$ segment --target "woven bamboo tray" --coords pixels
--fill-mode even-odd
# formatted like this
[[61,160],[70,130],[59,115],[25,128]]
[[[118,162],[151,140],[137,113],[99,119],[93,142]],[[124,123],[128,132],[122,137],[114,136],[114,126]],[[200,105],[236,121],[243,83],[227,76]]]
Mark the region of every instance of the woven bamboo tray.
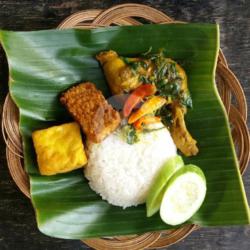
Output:
[[[231,125],[233,138],[237,153],[241,173],[243,174],[247,167],[249,161],[250,151],[250,144],[248,128],[246,124],[247,114],[247,107],[244,93],[239,82],[233,73],[228,67],[227,62],[221,50],[218,60],[216,75],[216,81],[218,89],[228,115]],[[83,29],[89,29],[103,26],[118,25],[143,25],[137,18],[144,19],[149,23],[175,23],[180,21],[175,21],[163,13],[155,9],[145,5],[135,4],[123,4],[104,10],[85,10],[74,14],[65,19],[58,27],[58,29],[65,29],[73,27]],[[8,94],[3,107],[2,130],[6,145],[6,153],[9,170],[13,179],[23,194],[30,198],[28,175],[23,170],[22,144],[18,124],[19,117],[18,110]],[[151,232],[140,235],[114,237],[110,238],[99,238],[83,240],[84,243],[96,249],[108,250],[119,249],[130,249],[128,250],[160,248],[174,244],[187,236],[193,231],[199,228],[195,225],[188,225],[179,229],[157,232]]]

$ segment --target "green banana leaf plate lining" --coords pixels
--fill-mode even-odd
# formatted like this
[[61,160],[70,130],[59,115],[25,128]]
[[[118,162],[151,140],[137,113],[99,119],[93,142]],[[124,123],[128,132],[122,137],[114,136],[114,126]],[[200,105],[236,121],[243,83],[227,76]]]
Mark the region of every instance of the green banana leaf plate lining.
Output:
[[197,156],[183,159],[186,164],[190,163],[200,165],[206,176],[208,189],[205,201],[200,209],[186,224],[194,223],[201,226],[216,226],[250,224],[249,209],[231,136],[227,117],[215,85],[215,71],[219,46],[219,29],[217,25],[207,24],[168,24],[164,25],[152,25],[113,27],[88,30],[49,30],[29,32],[18,32],[0,31],[0,39],[8,59],[10,75],[9,86],[11,95],[20,111],[20,130],[22,134],[25,164],[25,168],[30,178],[32,203],[35,209],[38,227],[40,231],[49,236],[71,239],[81,239],[91,237],[122,235],[169,229],[173,228],[163,223],[158,214],[146,219],[145,205],[124,209],[110,205],[89,188],[87,181],[84,177],[82,169],[68,173],[49,177],[42,176],[39,174],[31,136],[32,131],[63,123],[71,120],[66,110],[60,105],[58,97],[61,92],[78,82],[85,81],[92,81],[102,90],[107,98],[110,94],[102,70],[95,58],[96,53],[104,50],[113,49],[121,55],[134,55],[145,52],[152,46],[152,52],[158,52],[159,49],[164,48],[168,57],[173,58],[183,66],[187,72],[189,88],[193,99],[193,109],[189,111],[186,117],[188,129],[197,141],[200,151]]

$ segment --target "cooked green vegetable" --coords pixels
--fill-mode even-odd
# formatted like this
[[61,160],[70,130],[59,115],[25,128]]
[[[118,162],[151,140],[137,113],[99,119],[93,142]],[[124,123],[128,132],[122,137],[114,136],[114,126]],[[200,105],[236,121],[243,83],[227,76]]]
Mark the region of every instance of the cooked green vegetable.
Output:
[[188,108],[192,108],[193,106],[191,95],[190,95],[189,91],[185,91],[187,92],[182,93],[180,97],[180,102],[182,105],[183,106]]
[[128,144],[133,144],[139,141],[139,136],[137,130],[131,125],[126,125],[122,128],[124,136]]
[[161,120],[164,125],[169,129],[170,129],[171,125],[172,127],[173,121],[173,116],[172,112],[171,107],[170,105],[166,105],[164,106],[156,112],[156,115],[161,117]]
[[[170,130],[175,143],[177,147],[184,155],[189,156],[196,155],[199,151],[196,145],[196,141],[189,132],[186,126],[184,118],[188,108],[192,108],[192,99],[188,89],[186,73],[182,67],[172,59],[165,57],[162,49],[159,53],[153,54],[148,53],[140,55],[140,57],[132,58],[124,57],[120,57],[136,78],[140,84],[151,84],[155,86],[157,90],[156,95],[166,98],[166,104],[159,110],[155,110],[156,114],[160,116],[163,122]],[[128,123],[132,123],[136,120],[132,118],[133,114],[129,118]],[[179,112],[175,112],[177,108]]]

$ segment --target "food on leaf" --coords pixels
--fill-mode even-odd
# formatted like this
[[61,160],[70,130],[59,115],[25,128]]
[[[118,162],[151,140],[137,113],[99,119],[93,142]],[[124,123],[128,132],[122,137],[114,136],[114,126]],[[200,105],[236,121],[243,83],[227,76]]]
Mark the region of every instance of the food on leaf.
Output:
[[[171,224],[182,222],[195,212],[204,199],[205,194],[201,192],[199,203],[195,199],[196,189],[183,176],[188,175],[198,185],[193,175],[198,173],[197,167],[187,167],[188,171],[180,172],[180,169],[185,168],[182,158],[176,154],[177,146],[186,156],[195,155],[198,151],[195,141],[187,130],[183,116],[192,105],[192,101],[187,88],[187,77],[183,68],[171,59],[165,58],[162,52],[154,55],[149,55],[144,58],[131,58],[119,57],[115,51],[100,52],[97,58],[103,67],[108,82],[113,93],[120,94],[129,94],[122,108],[123,117],[122,126],[120,116],[105,99],[102,93],[90,82],[82,83],[69,89],[62,94],[60,100],[72,116],[81,125],[71,122],[71,127],[67,127],[62,135],[55,135],[56,142],[52,141],[50,131],[57,128],[55,127],[43,131],[45,135],[40,131],[33,132],[33,137],[38,157],[39,167],[42,174],[53,174],[71,170],[80,167],[72,158],[74,154],[70,150],[68,141],[75,142],[70,137],[74,132],[79,134],[77,140],[72,147],[72,151],[77,146],[82,149],[81,156],[79,151],[75,157],[81,157],[82,165],[87,163],[87,159],[83,149],[80,132],[80,126],[87,138],[88,164],[85,170],[85,175],[89,182],[90,187],[111,204],[125,208],[146,202],[147,216],[150,217],[160,209],[160,214],[164,222]],[[175,200],[174,206],[168,204],[173,201],[171,189],[179,191],[189,203],[185,205],[189,214],[181,214],[170,220],[166,208],[170,207],[174,217],[178,212],[179,207]],[[61,161],[60,148],[67,152],[64,157],[70,157],[71,162],[66,158]],[[186,193],[176,184],[181,179],[185,186]],[[59,170],[55,167],[60,160],[64,165]],[[48,150],[50,143],[53,143],[55,149]],[[45,149],[40,146],[46,140]],[[184,195],[191,193],[191,198]],[[121,95],[116,95],[119,101]],[[59,140],[60,146],[55,145]],[[43,154],[43,150],[49,151]],[[40,145],[38,140],[42,140]]]
[[[155,114],[161,117],[163,122],[170,130],[178,149],[185,155],[190,156],[198,154],[198,148],[196,145],[196,141],[188,131],[186,127],[184,117],[188,108],[192,108],[192,99],[188,89],[188,84],[186,72],[180,65],[171,58],[166,58],[162,50],[158,53],[154,54],[147,53],[135,58],[121,57],[114,51],[101,52],[97,57],[103,67],[106,78],[114,94],[131,92],[123,108],[123,116],[128,119],[128,123],[132,124],[145,115],[157,113]],[[152,100],[160,97],[165,100],[164,103],[158,106],[152,104]],[[130,115],[132,111],[137,105],[145,100],[140,109]],[[150,93],[144,90],[149,86],[156,89]],[[176,105],[182,107],[175,113]],[[150,95],[155,95],[148,100],[146,97]],[[175,129],[179,127],[182,129]]]
[[140,85],[139,77],[133,73],[133,71],[115,51],[109,50],[111,51],[107,51],[99,53],[96,57],[99,62],[100,62],[103,68],[106,79],[113,94],[121,94],[124,92],[129,92],[129,91],[134,89]]
[[143,84],[136,88],[128,97],[124,105],[123,110],[123,115],[124,117],[128,117],[134,108],[146,97],[155,94],[156,90],[156,89],[155,85],[151,84]]
[[43,175],[51,175],[68,172],[82,167],[87,163],[87,159],[85,154],[84,147],[82,141],[80,132],[80,128],[78,124],[74,122],[70,123],[64,124],[63,125],[55,126],[45,129],[35,131],[32,133],[32,137],[37,157],[37,160],[40,172]]
[[81,126],[83,131],[86,135],[88,140],[97,143],[101,141],[118,127],[120,123],[120,116],[118,112],[112,108],[112,106],[108,104],[100,90],[97,90],[94,84],[89,82],[85,82],[73,87],[68,90],[61,95],[60,101],[65,105],[69,112],[73,117]]
[[[202,208],[196,215],[185,223],[190,224],[197,224],[201,226],[212,225],[245,224],[249,223],[249,208],[238,168],[227,119],[214,85],[214,76],[219,48],[218,26],[212,25],[172,24],[174,25],[143,25],[135,27],[113,27],[107,29],[30,32],[14,32],[0,31],[0,38],[10,66],[10,95],[20,110],[20,131],[23,137],[25,168],[30,177],[32,201],[35,209],[39,230],[47,235],[68,239],[81,239],[130,234],[140,234],[147,231],[164,230],[172,227],[161,222],[159,214],[146,220],[146,209],[144,205],[123,210],[102,200],[98,194],[92,191],[83,175],[82,169],[67,173],[48,177],[39,175],[30,136],[34,130],[51,126],[52,122],[59,124],[69,117],[58,104],[58,95],[68,86],[72,86],[76,81],[90,79],[104,90],[103,94],[108,97],[108,92],[98,63],[93,60],[95,54],[108,48],[116,49],[129,71],[138,76],[139,86],[151,84],[158,89],[153,95],[165,98],[168,102],[160,109],[139,119],[149,116],[160,116],[162,122],[166,123],[170,132],[174,117],[173,116],[174,105],[179,105],[184,116],[187,110],[187,129],[200,140],[201,154],[197,157],[188,158],[188,162],[194,162],[201,165],[206,172],[209,192]],[[110,198],[115,192],[118,201],[135,190],[140,196],[140,189],[145,175],[152,177],[146,186],[151,186],[162,167],[157,168],[159,155],[165,153],[171,146],[162,143],[155,150],[150,147],[154,142],[157,133],[168,130],[165,127],[159,130],[147,131],[149,125],[155,126],[161,123],[142,124],[142,130],[135,129],[135,123],[127,125],[127,119],[123,119],[127,129],[128,144],[119,126],[99,144],[86,140],[86,152],[92,151],[92,161],[102,166],[93,173],[92,180],[105,179],[110,182],[106,189],[100,189]],[[151,46],[154,52],[161,46],[165,47],[167,52],[185,68],[188,78],[188,87],[194,99],[194,112],[189,112],[188,108],[192,106],[192,99],[183,82],[184,81],[177,64],[160,57],[156,54],[138,55],[143,49]],[[106,140],[108,141],[101,162],[95,155]],[[115,133],[121,143],[113,147],[110,141]],[[150,96],[145,96],[131,113],[137,110]],[[114,165],[111,171],[104,171],[106,163]],[[202,89],[207,89],[206,102],[203,101]],[[136,150],[140,143],[143,143],[144,151]],[[133,89],[124,91],[124,97],[133,92]],[[118,189],[115,184],[120,181],[124,186]],[[131,183],[136,174],[137,180],[132,188]],[[197,125],[207,122],[205,129]],[[136,58],[124,58],[127,53]],[[146,169],[142,167],[141,160],[147,165]],[[137,159],[134,165],[129,164],[133,159]],[[115,110],[123,110],[123,104]],[[212,130],[213,138],[208,138]],[[88,169],[92,165],[87,165],[84,171]],[[114,155],[110,163],[110,154]],[[217,150],[218,145],[224,150]],[[216,125],[212,122],[216,117]],[[120,161],[124,161],[120,169]],[[222,167],[226,164],[226,172]],[[119,195],[122,190],[123,196]],[[161,139],[166,142],[166,138]]]
[[136,143],[129,145],[123,137],[124,135],[122,129],[118,129],[99,144],[88,143],[88,166],[84,170],[90,186],[93,190],[100,194],[102,198],[106,200],[111,204],[118,206],[122,206],[124,208],[144,203],[148,194],[148,191],[158,172],[166,161],[170,158],[176,156],[176,147],[171,137],[169,131],[165,128],[162,129],[140,134],[140,140]]
[[187,156],[195,155],[198,153],[198,149],[196,145],[197,142],[192,137],[188,131],[185,124],[184,117],[184,113],[183,109],[180,106],[176,105],[172,107],[173,117],[173,122],[171,128],[170,127],[171,134],[176,145],[179,150]]
[[198,167],[194,165],[186,165],[175,172],[170,179],[167,184],[165,192],[162,199],[160,210],[160,215],[162,220],[166,223],[170,225],[178,225],[186,221],[192,217],[200,207],[205,199],[206,193],[206,179],[202,170]]
[[131,114],[131,115],[128,120],[128,123],[131,124],[133,123],[142,117],[146,115],[154,113],[155,111],[159,109],[165,104],[166,104],[166,99],[160,96],[154,96],[150,98],[145,102],[142,105],[138,110]]

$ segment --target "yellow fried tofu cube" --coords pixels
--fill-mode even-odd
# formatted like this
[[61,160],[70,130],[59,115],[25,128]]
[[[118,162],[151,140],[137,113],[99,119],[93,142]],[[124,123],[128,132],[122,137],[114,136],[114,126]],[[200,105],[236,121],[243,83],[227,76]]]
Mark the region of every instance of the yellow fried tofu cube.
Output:
[[32,133],[32,137],[34,144],[35,150],[37,155],[37,159],[40,172],[43,175],[54,175],[59,173],[63,173],[68,172],[80,168],[87,163],[87,159],[81,137],[80,126],[75,122],[65,124],[51,127],[46,129],[38,130]]

